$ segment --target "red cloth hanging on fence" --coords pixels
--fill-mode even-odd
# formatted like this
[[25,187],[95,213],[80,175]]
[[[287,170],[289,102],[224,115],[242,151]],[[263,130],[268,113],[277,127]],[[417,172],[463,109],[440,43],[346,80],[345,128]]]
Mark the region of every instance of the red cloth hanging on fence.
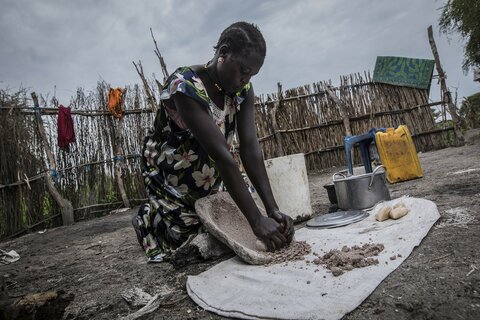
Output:
[[57,130],[58,135],[57,139],[59,148],[65,148],[68,152],[69,148],[69,144],[75,142],[75,135],[73,123],[73,120],[71,116],[71,109],[60,105],[58,109],[58,113]]

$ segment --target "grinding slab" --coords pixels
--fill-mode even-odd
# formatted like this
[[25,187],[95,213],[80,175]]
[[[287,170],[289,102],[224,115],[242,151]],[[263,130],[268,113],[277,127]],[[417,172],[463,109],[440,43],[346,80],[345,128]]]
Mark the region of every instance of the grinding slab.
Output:
[[227,192],[221,192],[197,200],[195,204],[196,213],[210,234],[229,247],[241,258],[246,262],[250,264],[265,264],[276,263],[293,259],[299,259],[310,252],[310,246],[306,243],[293,240],[289,246],[278,251],[272,252],[267,252],[258,250],[256,245],[257,239],[245,217]]
[[353,211],[341,211],[325,214],[314,218],[308,221],[306,226],[312,228],[332,228],[336,227],[345,226],[362,220],[369,216],[369,215],[366,211],[356,210]]

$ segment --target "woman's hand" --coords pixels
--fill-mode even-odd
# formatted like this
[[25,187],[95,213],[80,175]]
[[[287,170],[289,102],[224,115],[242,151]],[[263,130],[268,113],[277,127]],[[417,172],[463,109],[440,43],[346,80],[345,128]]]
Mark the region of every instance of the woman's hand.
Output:
[[284,214],[277,209],[272,211],[268,213],[268,216],[276,221],[276,222],[280,224],[281,228],[281,232],[287,242],[287,244],[290,244],[293,238],[295,231],[292,218],[287,215]]
[[287,244],[287,240],[284,236],[281,231],[282,227],[275,219],[266,217],[261,215],[255,222],[252,226],[252,229],[256,236],[266,244],[268,250],[272,252],[279,249],[283,247]]

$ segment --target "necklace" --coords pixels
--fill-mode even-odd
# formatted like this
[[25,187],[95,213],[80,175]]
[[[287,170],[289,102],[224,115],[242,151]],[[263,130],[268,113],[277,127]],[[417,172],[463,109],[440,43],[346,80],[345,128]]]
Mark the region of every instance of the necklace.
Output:
[[213,80],[213,78],[210,74],[208,70],[208,62],[204,65],[204,69],[205,69],[208,76],[210,80],[211,80],[218,91],[218,92],[222,92],[224,91],[222,87],[217,83]]

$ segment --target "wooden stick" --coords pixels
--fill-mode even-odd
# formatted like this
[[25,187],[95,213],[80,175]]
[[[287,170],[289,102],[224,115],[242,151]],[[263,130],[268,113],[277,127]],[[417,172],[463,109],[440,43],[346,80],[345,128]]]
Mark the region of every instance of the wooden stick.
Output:
[[[4,185],[0,184],[0,189],[26,184],[26,180],[30,183],[39,179],[44,178],[47,173],[48,175],[48,172],[43,172],[43,173],[30,177],[29,177],[25,180],[20,180],[13,183],[8,184]],[[74,169],[84,167],[90,165],[94,165],[106,163],[115,161],[115,158],[110,158],[108,159],[86,163],[74,166],[68,167],[62,169],[58,169],[57,172],[63,172]],[[131,154],[129,155],[118,155],[120,156],[125,158],[125,159],[141,157],[137,154]]]
[[122,138],[123,122],[124,118],[122,117],[118,120],[117,127],[115,133],[115,152],[116,156],[115,167],[115,179],[117,182],[118,188],[120,192],[120,196],[122,197],[123,204],[126,208],[130,208],[130,201],[128,201],[127,193],[125,191],[125,186],[123,185],[122,172],[122,164],[124,164],[123,158],[120,154],[122,153],[122,144],[123,136]]
[[410,135],[413,137],[417,137],[425,135],[435,134],[437,133],[449,131],[454,130],[456,129],[452,126],[449,127],[436,129],[435,129],[428,131],[418,133]]
[[[122,154],[122,143],[123,137],[122,133],[124,120],[124,117],[120,117],[116,126],[116,128],[113,127],[113,123],[111,122],[114,135],[114,143],[115,165],[115,171],[114,169],[115,178],[123,203],[126,208],[130,208],[130,203],[127,196],[122,176],[122,168],[124,165],[124,157],[120,154]],[[123,97],[121,103],[125,103]]]
[[449,257],[453,255],[453,253],[448,253],[450,254],[446,254],[442,256],[432,259],[429,260],[425,263],[430,263],[436,261]]
[[315,153],[319,153],[331,151],[340,149],[344,149],[345,148],[344,145],[335,145],[337,146],[332,146],[319,149],[307,152],[305,152],[305,156]]
[[[446,128],[443,128],[431,130],[429,131],[412,134],[412,138],[418,137],[426,135],[434,134],[447,131],[454,130],[454,127],[450,127]],[[319,153],[340,149],[344,149],[344,145],[337,145],[333,146],[327,147],[312,151],[306,152],[305,151],[305,155],[309,155],[315,153]]]
[[[62,197],[62,196],[56,188],[53,180],[51,174],[46,174],[46,180],[48,189],[52,196],[60,207],[61,212],[62,216],[62,220],[64,225],[70,225],[74,223],[73,207],[70,201]],[[56,164],[49,144],[46,135],[42,119],[39,113],[37,111],[36,118],[38,131],[40,135],[42,143],[47,155],[49,166],[50,166],[49,170],[56,170]],[[38,109],[39,107],[38,99],[34,91],[31,95],[34,102],[34,106]]]
[[[111,115],[110,111],[98,111],[76,110],[71,110],[71,114],[91,117],[100,116]],[[21,114],[26,114],[35,115],[36,111],[35,109],[30,107],[26,108],[6,107],[0,107],[2,109],[19,110]],[[125,110],[125,115],[138,114],[147,113],[151,113],[155,112],[150,108],[145,109],[135,109]],[[58,109],[54,108],[41,108],[37,111],[42,115],[54,115],[58,114]]]
[[151,313],[158,309],[167,299],[170,299],[173,294],[169,293],[170,294],[163,295],[157,294],[154,296],[152,298],[145,306],[135,312],[128,315],[124,317],[120,318],[120,320],[135,320],[140,318],[146,315],[147,314]]
[[150,87],[144,75],[143,68],[140,61],[139,63],[138,61],[138,65],[134,62],[132,61],[138,74],[140,77],[144,86],[144,89],[147,96],[152,109],[155,113],[157,110],[157,102],[155,96],[154,96]]
[[122,204],[123,202],[124,201],[119,201],[117,202],[106,203],[96,204],[90,205],[77,208],[74,209],[74,211],[76,211],[88,209],[94,208],[107,206],[114,205]]
[[[309,94],[303,94],[297,95],[290,97],[283,97],[282,100],[283,102],[299,100],[310,97],[315,96],[321,96],[325,94],[325,92],[321,91],[319,92],[317,92]],[[280,101],[277,99],[272,99],[264,102],[262,103],[265,104],[265,105],[278,103]],[[260,104],[258,101],[256,104],[255,102],[255,106],[259,106]]]
[[327,86],[326,89],[327,92],[329,97],[333,100],[338,107],[344,124],[346,135],[351,136],[352,134],[349,117],[348,114],[347,110],[347,106],[340,100],[332,90],[331,88]]
[[[119,202],[103,203],[90,205],[77,208],[74,209],[74,211],[84,210],[87,209],[100,207],[114,205],[122,204],[124,202],[122,201],[117,201]],[[149,200],[147,199],[149,198],[145,198],[143,199],[129,199],[130,202],[141,202]]]
[[[6,188],[8,187],[19,186],[27,183],[26,182],[25,180],[20,180],[13,183],[8,184],[4,185],[0,184],[0,189]],[[29,182],[30,183],[39,179],[43,178],[46,174],[47,173],[43,173],[32,177],[27,177],[27,178]]]
[[164,78],[163,79],[164,84],[169,76],[166,65],[162,56],[159,49],[158,48],[157,43],[154,37],[153,32],[151,27],[150,29],[151,35],[155,46],[155,50],[154,51],[157,56],[159,60]]
[[[318,92],[310,93],[311,94],[298,95],[282,99],[283,101],[287,101],[300,100],[300,99],[314,96],[320,96],[325,95],[328,93],[325,91],[316,91]],[[348,85],[342,85],[338,87],[332,87],[333,90],[352,88],[366,86],[371,85],[374,83],[372,82],[364,82],[364,83]],[[262,103],[269,104],[273,104],[279,102],[279,100],[269,100]],[[256,101],[255,106],[259,106],[260,104],[261,103],[257,102]]]
[[272,110],[271,118],[272,126],[274,131],[274,135],[276,143],[275,154],[276,157],[280,157],[285,155],[283,146],[283,142],[281,134],[279,132],[279,127],[277,123],[277,116],[276,116],[278,109],[279,108],[281,104],[282,88],[280,83],[277,83],[278,89],[278,96],[279,102],[275,104]]
[[465,144],[465,141],[462,132],[461,133],[462,119],[457,115],[456,108],[452,101],[451,94],[447,87],[445,79],[446,79],[446,76],[441,65],[439,56],[438,52],[433,35],[432,25],[428,26],[428,36],[433,56],[434,56],[436,67],[439,75],[441,87],[442,95],[442,100],[446,102],[451,116],[454,123],[456,139],[457,146],[461,146]]
[[[106,160],[101,160],[93,162],[86,163],[61,169],[57,170],[60,172],[67,171],[72,169],[84,167],[90,165],[94,165],[111,162],[115,161],[115,156],[114,158],[104,159]],[[135,158],[140,157],[140,155],[134,154],[132,155],[116,155],[118,156],[126,158],[126,159],[131,158]]]

